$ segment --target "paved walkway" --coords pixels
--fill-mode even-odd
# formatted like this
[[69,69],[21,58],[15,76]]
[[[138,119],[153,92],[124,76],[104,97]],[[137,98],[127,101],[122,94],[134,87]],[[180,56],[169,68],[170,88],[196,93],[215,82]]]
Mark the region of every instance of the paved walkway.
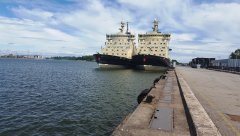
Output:
[[152,96],[153,100],[151,102],[147,102],[147,98],[144,99],[138,106],[133,113],[126,117],[123,121],[115,130],[111,136],[189,136],[190,134],[188,125],[183,105],[182,103],[179,89],[174,71],[169,71],[166,78],[161,80],[155,84],[155,88],[152,88],[148,95],[148,96]]
[[213,121],[218,128],[221,134],[226,136],[233,135],[240,136],[240,75],[234,74],[215,71],[203,69],[197,69],[186,67],[177,67],[176,70],[186,81],[190,87]]

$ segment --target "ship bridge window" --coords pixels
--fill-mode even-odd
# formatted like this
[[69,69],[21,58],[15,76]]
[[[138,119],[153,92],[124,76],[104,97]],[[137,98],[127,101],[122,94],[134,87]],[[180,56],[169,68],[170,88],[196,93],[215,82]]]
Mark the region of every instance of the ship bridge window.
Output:
[[156,49],[155,51],[157,51]]
[[161,47],[164,49],[165,49],[165,47]]
[[163,51],[162,49],[161,51]]

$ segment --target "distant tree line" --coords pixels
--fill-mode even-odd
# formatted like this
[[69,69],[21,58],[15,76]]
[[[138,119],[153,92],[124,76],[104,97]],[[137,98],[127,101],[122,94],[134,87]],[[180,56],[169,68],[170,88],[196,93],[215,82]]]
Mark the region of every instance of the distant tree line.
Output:
[[91,55],[88,55],[79,57],[71,56],[57,56],[49,58],[48,59],[63,60],[80,60],[93,61],[94,59],[95,58]]
[[240,49],[238,49],[236,50],[230,54],[229,58],[232,59],[240,59]]

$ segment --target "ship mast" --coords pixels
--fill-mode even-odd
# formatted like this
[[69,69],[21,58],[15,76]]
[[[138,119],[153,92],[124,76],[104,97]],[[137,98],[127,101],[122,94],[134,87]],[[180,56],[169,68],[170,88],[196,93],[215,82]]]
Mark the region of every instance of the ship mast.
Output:
[[119,29],[122,34],[124,29],[124,25],[125,25],[123,21],[121,21],[121,27]]
[[127,24],[127,28],[126,33],[129,34],[128,29],[129,31],[128,23],[130,22],[126,22]]
[[158,32],[158,21],[155,17],[153,24],[153,27],[152,28],[154,32]]

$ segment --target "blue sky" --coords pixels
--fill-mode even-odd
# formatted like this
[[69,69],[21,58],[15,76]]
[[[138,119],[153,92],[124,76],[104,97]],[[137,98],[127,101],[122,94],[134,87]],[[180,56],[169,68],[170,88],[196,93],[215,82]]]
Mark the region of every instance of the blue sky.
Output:
[[197,1],[189,0],[116,0],[112,1],[108,0],[0,0],[0,54],[9,53],[16,53],[21,54],[32,53],[44,55],[73,55],[78,56],[96,53],[104,45],[106,33],[114,33],[118,32],[119,24],[121,20],[130,21],[130,30],[136,34],[151,31],[152,22],[155,17],[160,21],[159,30],[164,33],[171,33],[172,36],[170,44],[171,52],[171,58],[184,62],[188,62],[192,57],[214,57],[218,59],[223,59],[228,57],[231,52],[240,47],[239,33],[240,27],[240,2],[237,0],[195,0]]

